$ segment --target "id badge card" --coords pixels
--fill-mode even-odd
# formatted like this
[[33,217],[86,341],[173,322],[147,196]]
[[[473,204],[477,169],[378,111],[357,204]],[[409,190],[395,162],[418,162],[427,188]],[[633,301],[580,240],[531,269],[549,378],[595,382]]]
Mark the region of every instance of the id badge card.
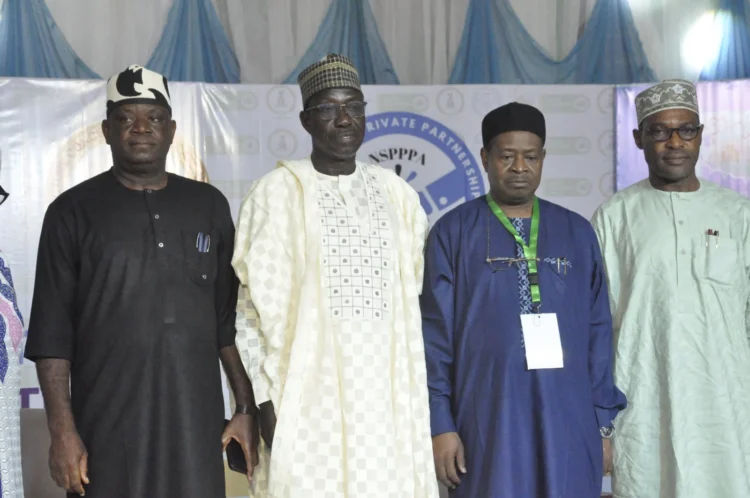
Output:
[[552,369],[563,368],[563,356],[560,336],[556,314],[552,313],[545,313],[541,314],[522,314],[521,319],[528,370],[543,369]]

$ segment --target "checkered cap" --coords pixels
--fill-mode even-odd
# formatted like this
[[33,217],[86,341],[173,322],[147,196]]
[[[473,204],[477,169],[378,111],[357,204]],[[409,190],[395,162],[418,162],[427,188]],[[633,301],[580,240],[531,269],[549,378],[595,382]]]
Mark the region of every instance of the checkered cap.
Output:
[[639,93],[635,99],[637,117],[639,125],[648,117],[661,111],[675,109],[685,109],[693,112],[699,114],[698,102],[696,88],[691,82],[679,79],[674,79],[670,80],[666,80]]
[[344,56],[336,54],[330,54],[320,61],[309,66],[300,73],[297,80],[301,90],[303,103],[306,104],[310,97],[323,90],[333,88],[353,88],[361,91],[360,83],[358,73],[356,68],[350,59]]

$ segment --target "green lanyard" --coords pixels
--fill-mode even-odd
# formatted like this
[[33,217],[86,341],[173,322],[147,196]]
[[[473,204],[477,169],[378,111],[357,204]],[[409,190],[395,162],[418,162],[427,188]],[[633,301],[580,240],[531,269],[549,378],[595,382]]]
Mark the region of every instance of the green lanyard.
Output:
[[533,206],[529,239],[530,243],[528,246],[502,210],[488,192],[486,196],[489,207],[508,232],[514,237],[516,242],[522,247],[528,266],[529,281],[531,289],[532,302],[537,305],[541,303],[538,275],[537,262],[537,254],[539,223],[539,199],[535,197]]

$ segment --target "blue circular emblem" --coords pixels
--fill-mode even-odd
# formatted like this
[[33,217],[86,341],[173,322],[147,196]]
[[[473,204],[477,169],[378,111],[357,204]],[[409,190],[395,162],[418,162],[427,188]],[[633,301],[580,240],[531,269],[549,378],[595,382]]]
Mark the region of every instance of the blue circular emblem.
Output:
[[[445,211],[460,201],[471,200],[487,193],[481,167],[477,162],[472,152],[455,132],[438,121],[422,115],[408,112],[387,112],[368,116],[366,120],[366,132],[363,145],[388,136],[390,140],[379,142],[378,148],[362,160],[371,163],[389,163],[399,176],[414,186],[418,193],[423,207],[432,222]],[[442,153],[438,158],[419,150],[419,140],[427,142],[437,148]],[[402,164],[408,163],[418,165],[410,171],[404,171]],[[401,135],[405,138],[400,140],[394,135]],[[407,137],[420,139],[416,141]]]

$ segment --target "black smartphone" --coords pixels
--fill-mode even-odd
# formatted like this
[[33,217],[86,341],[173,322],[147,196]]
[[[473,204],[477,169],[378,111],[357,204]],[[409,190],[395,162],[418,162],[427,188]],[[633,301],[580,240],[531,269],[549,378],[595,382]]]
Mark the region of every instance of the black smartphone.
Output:
[[[231,470],[243,474],[247,474],[247,463],[240,443],[233,439],[227,444],[226,451],[228,466]],[[225,419],[224,426],[228,425],[229,421]]]

